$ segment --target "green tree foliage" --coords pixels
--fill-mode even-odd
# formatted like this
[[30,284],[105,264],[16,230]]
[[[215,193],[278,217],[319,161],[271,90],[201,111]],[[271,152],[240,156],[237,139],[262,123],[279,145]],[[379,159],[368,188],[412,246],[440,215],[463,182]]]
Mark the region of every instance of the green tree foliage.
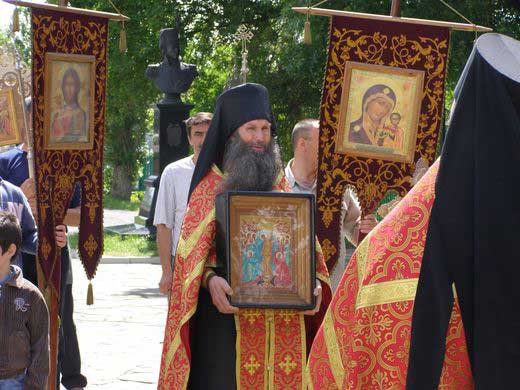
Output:
[[[226,45],[233,47],[235,57],[240,63],[240,46],[233,43],[232,36],[240,24],[245,24],[253,29],[254,37],[249,44],[249,66],[251,70],[249,80],[264,84],[269,89],[274,110],[277,115],[280,141],[285,160],[291,157],[290,132],[295,122],[305,117],[318,117],[326,61],[329,26],[329,18],[311,15],[311,25],[313,44],[309,46],[302,44],[305,16],[290,10],[294,6],[308,6],[307,0],[267,0],[217,1],[177,0],[177,6],[184,28],[184,37],[189,43],[185,59],[202,67],[210,61],[209,69],[220,71],[221,77],[207,79],[204,73],[196,82],[190,95],[197,109],[210,110],[215,98],[225,85],[222,73],[230,74],[232,66],[229,60],[215,55],[216,48]],[[447,0],[447,2],[474,23],[491,27],[497,31],[520,39],[520,12],[516,0]],[[447,84],[447,107],[451,106],[452,92],[470,52],[475,38],[475,33],[454,31],[451,36],[451,48]],[[466,22],[438,0],[401,0],[401,16],[461,22]],[[322,7],[368,13],[390,14],[391,0],[329,0]]]
[[[235,62],[240,68],[240,45],[234,41],[233,35],[240,24],[246,24],[255,35],[248,45],[250,74],[249,81],[262,83],[269,89],[278,124],[280,141],[285,161],[292,155],[290,143],[290,130],[298,119],[318,116],[326,60],[329,25],[329,18],[311,15],[312,46],[302,44],[305,16],[291,11],[292,6],[308,6],[307,0],[150,0],[144,1],[114,0],[115,4],[132,20],[126,24],[129,51],[125,55],[118,52],[119,24],[111,23],[109,61],[108,102],[107,109],[108,127],[106,160],[115,167],[121,166],[130,179],[135,179],[137,162],[142,154],[141,148],[149,106],[158,100],[159,94],[151,82],[144,77],[144,70],[149,63],[162,61],[158,46],[159,29],[175,26],[175,13],[180,18],[183,61],[197,65],[200,74],[183,100],[194,104],[194,111],[212,111],[216,97],[222,92]],[[448,0],[446,1],[473,22],[520,39],[520,11],[515,0]],[[470,32],[453,32],[451,36],[451,49],[447,85],[447,107],[451,101],[451,93],[471,50],[476,35]],[[437,0],[401,0],[401,15],[408,17],[465,22]],[[391,0],[329,0],[322,7],[370,13],[390,14]],[[73,0],[71,5],[110,11],[109,3],[104,0]]]
[[6,29],[1,29],[0,32],[0,47],[3,47],[11,44],[10,41],[11,40],[10,37],[9,31]]
[[[109,35],[107,99],[107,129],[105,141],[105,164],[112,168],[112,195],[124,199],[130,199],[131,191],[144,155],[143,144],[148,128],[151,104],[158,102],[159,93],[151,82],[143,75],[148,64],[159,61],[161,57],[158,47],[158,36],[160,29],[172,24],[172,13],[165,11],[165,1],[149,1],[119,0],[114,3],[132,20],[125,24],[128,46],[128,51],[124,53],[119,52],[119,39],[120,23],[110,22]],[[106,0],[75,0],[70,2],[71,6],[115,12]]]

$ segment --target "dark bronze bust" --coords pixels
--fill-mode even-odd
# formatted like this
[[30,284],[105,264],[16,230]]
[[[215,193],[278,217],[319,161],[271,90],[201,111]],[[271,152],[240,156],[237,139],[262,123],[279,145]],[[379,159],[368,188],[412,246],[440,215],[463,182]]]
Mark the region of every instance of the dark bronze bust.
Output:
[[159,45],[164,57],[162,63],[150,65],[146,69],[145,74],[148,78],[154,81],[157,88],[166,95],[161,102],[162,104],[181,103],[180,93],[185,93],[190,87],[194,79],[198,74],[197,70],[195,65],[181,63],[178,32],[176,28],[161,29]]

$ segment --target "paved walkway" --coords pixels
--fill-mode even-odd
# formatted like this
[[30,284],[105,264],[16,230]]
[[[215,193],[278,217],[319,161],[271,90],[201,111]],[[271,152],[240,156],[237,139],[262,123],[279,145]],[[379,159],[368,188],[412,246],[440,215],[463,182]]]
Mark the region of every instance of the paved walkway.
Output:
[[104,209],[104,217],[103,215],[104,226],[111,226],[127,224],[134,222],[134,217],[138,215],[138,211],[116,210],[108,209]]
[[161,355],[165,321],[167,312],[167,300],[159,291],[157,287],[161,272],[160,265],[144,264],[100,264],[96,276],[93,281],[94,306],[86,306],[86,296],[88,281],[79,260],[73,259],[75,311],[75,317],[82,358],[82,370],[89,380],[88,389],[126,390],[141,390],[156,389]]
[[[103,216],[103,227],[122,225],[134,223],[134,218],[138,215],[138,211],[116,210],[108,209],[104,209]],[[69,227],[69,233],[78,233],[78,227]]]

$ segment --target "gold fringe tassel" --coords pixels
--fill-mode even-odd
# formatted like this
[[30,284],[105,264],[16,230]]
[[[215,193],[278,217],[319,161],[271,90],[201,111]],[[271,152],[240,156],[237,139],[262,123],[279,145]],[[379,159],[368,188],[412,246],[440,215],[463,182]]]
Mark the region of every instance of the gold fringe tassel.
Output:
[[91,282],[89,282],[87,293],[87,305],[93,305],[94,301],[93,292],[93,287]]
[[50,285],[47,285],[43,291],[43,295],[48,307],[52,306],[51,305],[51,295],[52,293]]
[[308,45],[311,45],[312,43],[311,28],[309,17],[309,15],[307,15],[307,20],[305,21],[304,28],[304,43]]
[[124,22],[123,21],[121,31],[120,29],[119,49],[121,53],[125,53],[127,50],[127,44],[126,31],[124,26]]
[[15,9],[13,13],[12,26],[12,32],[15,33],[19,31],[20,31],[19,11],[19,10],[20,9],[16,8]]

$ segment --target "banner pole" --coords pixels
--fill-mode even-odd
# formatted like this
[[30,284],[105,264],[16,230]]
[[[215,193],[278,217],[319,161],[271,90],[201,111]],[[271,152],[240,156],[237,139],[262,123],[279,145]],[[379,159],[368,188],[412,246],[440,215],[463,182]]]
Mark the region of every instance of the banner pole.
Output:
[[392,3],[390,16],[395,17],[400,17],[400,0],[392,0]]

